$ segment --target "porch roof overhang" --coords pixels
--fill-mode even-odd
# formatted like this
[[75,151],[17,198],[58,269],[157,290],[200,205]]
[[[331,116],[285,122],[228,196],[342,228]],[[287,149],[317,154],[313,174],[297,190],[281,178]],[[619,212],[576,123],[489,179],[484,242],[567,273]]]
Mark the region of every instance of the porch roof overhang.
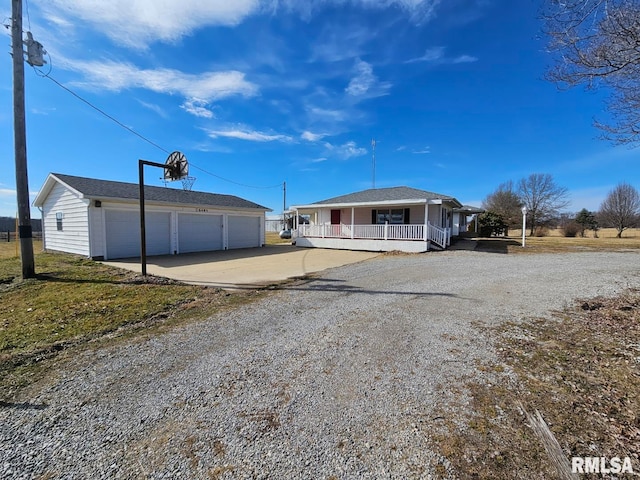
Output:
[[445,202],[461,206],[461,204],[454,199],[401,199],[399,200],[369,201],[370,202],[352,202],[330,203],[314,204],[291,206],[291,209],[300,211],[301,210],[314,210],[332,208],[330,209],[345,208],[374,207],[379,206],[401,206],[414,205],[441,204]]
[[486,210],[482,208],[470,206],[468,205],[463,205],[462,207],[458,208],[454,208],[454,213],[464,213],[469,215],[476,214],[484,213]]

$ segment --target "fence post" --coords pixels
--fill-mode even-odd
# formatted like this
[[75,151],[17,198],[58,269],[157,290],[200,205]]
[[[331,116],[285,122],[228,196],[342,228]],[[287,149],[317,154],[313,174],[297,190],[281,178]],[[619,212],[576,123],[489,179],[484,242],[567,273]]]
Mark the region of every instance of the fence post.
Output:
[[388,222],[385,222],[384,227],[384,240],[388,240]]
[[10,233],[11,233],[9,229],[7,232],[7,242],[10,242]]

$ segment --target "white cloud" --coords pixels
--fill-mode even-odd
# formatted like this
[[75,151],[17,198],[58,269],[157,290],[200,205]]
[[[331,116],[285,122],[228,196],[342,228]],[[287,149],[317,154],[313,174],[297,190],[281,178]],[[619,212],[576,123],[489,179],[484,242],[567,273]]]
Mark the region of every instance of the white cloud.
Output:
[[0,197],[16,196],[16,191],[17,190],[13,189],[0,188]]
[[338,122],[342,122],[346,120],[349,116],[347,110],[332,109],[328,109],[317,107],[307,107],[307,111],[313,119],[319,121]]
[[156,113],[161,117],[166,119],[170,117],[169,116],[165,110],[163,109],[158,105],[138,100],[139,103],[144,107]]
[[110,61],[100,61],[90,62],[67,60],[63,63],[65,68],[84,74],[85,80],[73,84],[89,88],[98,88],[118,91],[129,88],[144,88],[158,93],[181,94],[186,98],[207,102],[237,95],[248,97],[256,95],[258,87],[245,79],[245,74],[236,70],[203,72],[199,74],[189,74],[173,69],[141,69],[130,63]]
[[441,60],[444,56],[445,48],[446,47],[439,46],[435,47],[431,47],[426,50],[424,55],[420,57],[415,58],[405,61],[404,63],[432,62]]
[[211,138],[219,138],[217,137],[231,138],[249,141],[260,142],[269,142],[274,141],[291,142],[292,138],[289,136],[281,134],[269,134],[262,132],[247,129],[243,127],[236,128],[219,130],[206,130],[208,134]]
[[136,48],[145,48],[154,41],[170,42],[175,41],[199,28],[209,25],[225,25],[232,26],[240,23],[248,16],[256,12],[264,2],[260,0],[166,0],[162,1],[154,0],[53,0],[43,3],[47,18],[52,22],[59,24],[81,21],[104,33],[115,43]]
[[464,54],[452,58],[445,55],[446,47],[440,46],[426,48],[425,54],[419,57],[410,59],[404,62],[406,64],[427,62],[428,63],[442,64],[450,63],[448,64],[470,63],[478,61],[478,58],[470,55]]
[[[87,25],[109,37],[115,43],[137,49],[146,49],[153,41],[174,42],[205,26],[234,26],[240,24],[249,16],[262,13],[273,14],[279,9],[294,11],[305,18],[310,18],[315,12],[327,6],[344,4],[345,0],[320,0],[313,2],[293,0],[148,0],[51,0],[42,3],[41,7],[48,21],[68,30],[72,25]],[[426,22],[434,17],[436,9],[442,0],[347,0],[354,5],[372,9],[399,8],[416,23]]]
[[318,157],[320,158],[313,159],[312,158],[311,163],[321,163],[327,161],[327,158],[325,157]]
[[191,114],[198,117],[212,119],[210,118],[214,118],[214,114],[210,109],[206,108],[207,103],[197,99],[187,99],[181,106],[182,109]]
[[354,68],[355,72],[355,76],[351,80],[349,84],[345,89],[345,92],[350,95],[356,97],[365,97],[369,98],[386,95],[388,94],[391,84],[386,82],[380,83],[377,78],[373,73],[373,67],[368,63],[358,59]]
[[452,60],[452,63],[470,63],[478,61],[478,58],[473,56],[467,55],[462,55],[458,57],[457,57]]
[[326,136],[328,134],[313,133],[309,131],[305,131],[301,134],[301,138],[308,141],[313,142],[319,141],[320,140]]
[[406,146],[398,146],[400,147],[396,148],[396,152],[397,150],[398,152],[406,150]]
[[413,150],[412,153],[417,154],[431,154],[430,147],[426,147],[420,150]]
[[324,147],[334,155],[339,158],[346,160],[350,158],[364,155],[368,153],[367,149],[360,147],[353,141],[349,141],[342,145],[333,145],[328,142],[325,142]]

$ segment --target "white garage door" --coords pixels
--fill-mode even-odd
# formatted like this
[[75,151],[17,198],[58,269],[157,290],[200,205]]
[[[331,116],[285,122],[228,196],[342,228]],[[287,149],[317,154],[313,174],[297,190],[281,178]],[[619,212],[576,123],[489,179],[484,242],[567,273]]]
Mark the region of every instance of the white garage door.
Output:
[[178,214],[178,222],[179,252],[183,253],[203,251],[222,250],[222,215],[188,214]]
[[[105,210],[106,244],[107,259],[135,257],[140,256],[140,221],[139,212],[133,211]],[[145,212],[147,255],[164,255],[170,253],[170,213],[162,212]]]
[[228,216],[228,249],[239,248],[257,247],[261,246],[260,217],[238,216]]

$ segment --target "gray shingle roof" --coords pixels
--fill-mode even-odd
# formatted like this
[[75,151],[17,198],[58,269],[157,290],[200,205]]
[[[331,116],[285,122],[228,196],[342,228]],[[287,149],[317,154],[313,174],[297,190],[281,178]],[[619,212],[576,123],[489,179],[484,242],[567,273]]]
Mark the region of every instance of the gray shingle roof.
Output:
[[331,198],[314,203],[313,205],[349,203],[357,203],[410,200],[432,200],[436,199],[449,200],[459,203],[454,197],[404,186],[387,188],[371,189]]
[[[149,186],[145,186],[145,201],[166,203],[234,208],[271,210],[266,207],[233,195],[218,194],[195,191],[187,191],[179,189]],[[139,184],[103,180],[53,173],[52,175],[72,188],[80,192],[86,197],[97,199],[122,199],[139,200]]]

